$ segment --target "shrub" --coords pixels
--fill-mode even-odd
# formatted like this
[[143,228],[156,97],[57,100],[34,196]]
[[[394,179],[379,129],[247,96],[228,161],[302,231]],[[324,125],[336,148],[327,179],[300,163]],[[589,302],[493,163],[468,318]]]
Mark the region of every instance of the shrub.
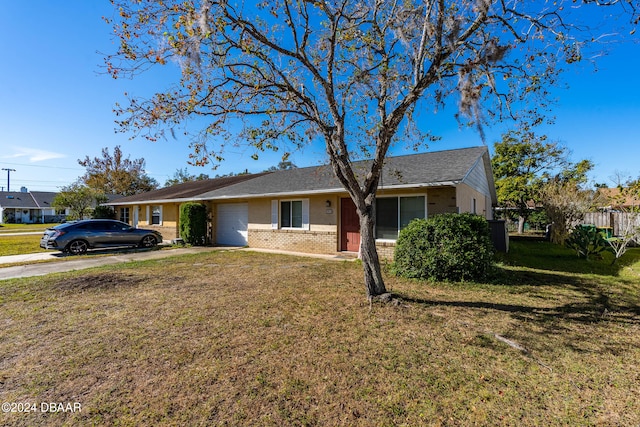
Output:
[[180,218],[179,227],[180,237],[187,243],[193,245],[202,245],[206,244],[207,224],[207,217],[206,206],[198,203],[191,202],[185,203],[180,206]]
[[592,256],[599,256],[599,254],[608,248],[608,244],[603,235],[599,232],[595,226],[589,226],[583,225],[574,228],[565,243],[566,246],[575,250],[578,257],[588,260]]
[[493,265],[493,247],[490,237],[489,227],[487,221],[478,215],[466,214],[447,214],[437,215],[428,219],[420,219],[414,220],[400,232],[396,247],[393,268],[396,275],[411,278],[456,281],[478,281],[486,278]]
[[93,210],[92,214],[92,218],[97,219],[116,219],[116,213],[113,207],[109,206],[99,205]]

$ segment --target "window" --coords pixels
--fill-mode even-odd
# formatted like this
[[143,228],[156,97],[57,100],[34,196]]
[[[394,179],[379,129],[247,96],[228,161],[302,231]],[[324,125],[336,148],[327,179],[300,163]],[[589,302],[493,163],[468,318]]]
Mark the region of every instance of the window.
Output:
[[162,210],[161,206],[156,205],[151,207],[151,220],[150,224],[161,225],[162,221]]
[[425,196],[414,196],[412,197],[392,197],[378,198],[376,201],[376,238],[393,240],[397,239],[399,231],[408,225],[410,221],[416,218],[425,218]]
[[272,228],[277,229],[309,229],[309,199],[303,199],[301,200],[290,200],[282,201],[272,200]]
[[280,222],[281,228],[302,228],[302,200],[296,201],[281,201],[281,211]]
[[129,208],[127,207],[123,207],[125,208],[120,208],[120,221],[127,223],[129,223],[130,218],[129,213]]
[[376,202],[376,237],[380,239],[396,239],[398,236],[398,198],[379,198]]

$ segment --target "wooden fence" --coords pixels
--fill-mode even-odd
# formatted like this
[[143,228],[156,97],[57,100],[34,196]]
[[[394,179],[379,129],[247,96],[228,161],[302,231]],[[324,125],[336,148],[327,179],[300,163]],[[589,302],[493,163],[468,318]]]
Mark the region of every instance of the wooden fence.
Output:
[[615,236],[620,236],[626,230],[629,223],[631,223],[632,227],[640,227],[640,216],[638,213],[618,212],[590,212],[592,213],[587,213],[581,223],[594,225],[597,227],[608,227],[612,228],[613,234]]

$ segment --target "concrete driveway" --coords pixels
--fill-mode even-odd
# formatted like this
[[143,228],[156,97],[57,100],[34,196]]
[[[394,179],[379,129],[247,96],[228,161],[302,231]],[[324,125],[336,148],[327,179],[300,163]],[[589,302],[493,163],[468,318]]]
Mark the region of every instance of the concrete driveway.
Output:
[[[0,257],[0,280],[38,276],[54,273],[66,272],[108,265],[144,260],[158,259],[185,254],[227,250],[239,250],[270,253],[317,258],[336,261],[352,261],[356,260],[356,255],[348,253],[338,253],[330,255],[302,253],[287,251],[252,248],[230,247],[193,247],[159,250],[132,250],[125,252],[102,250],[89,251],[86,255],[74,256],[58,252],[46,252]],[[2,267],[2,264],[27,263],[49,259],[50,262],[7,267]]]
[[[235,249],[233,248],[191,247],[161,250],[145,250],[126,252],[115,252],[102,251],[90,252],[86,255],[78,256],[71,256],[58,252],[48,252],[31,254],[0,257],[0,264],[18,263],[45,260],[52,260],[52,262],[40,263],[0,268],[0,280],[46,275],[47,274],[79,270],[107,265],[137,261],[164,258],[178,255],[228,249]],[[98,254],[110,254],[107,256],[94,256]]]

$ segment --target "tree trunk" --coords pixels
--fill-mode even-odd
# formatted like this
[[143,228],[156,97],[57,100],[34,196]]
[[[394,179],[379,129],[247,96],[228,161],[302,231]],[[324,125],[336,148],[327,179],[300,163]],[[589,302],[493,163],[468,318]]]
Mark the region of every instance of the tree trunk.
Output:
[[374,230],[375,220],[373,217],[373,212],[369,211],[364,213],[358,212],[360,219],[360,226],[361,242],[360,251],[364,272],[364,277],[367,294],[367,298],[371,298],[383,294],[387,292],[383,280],[375,240]]
[[523,234],[524,232],[524,227],[526,220],[527,219],[523,216],[519,216],[518,221],[518,234]]

